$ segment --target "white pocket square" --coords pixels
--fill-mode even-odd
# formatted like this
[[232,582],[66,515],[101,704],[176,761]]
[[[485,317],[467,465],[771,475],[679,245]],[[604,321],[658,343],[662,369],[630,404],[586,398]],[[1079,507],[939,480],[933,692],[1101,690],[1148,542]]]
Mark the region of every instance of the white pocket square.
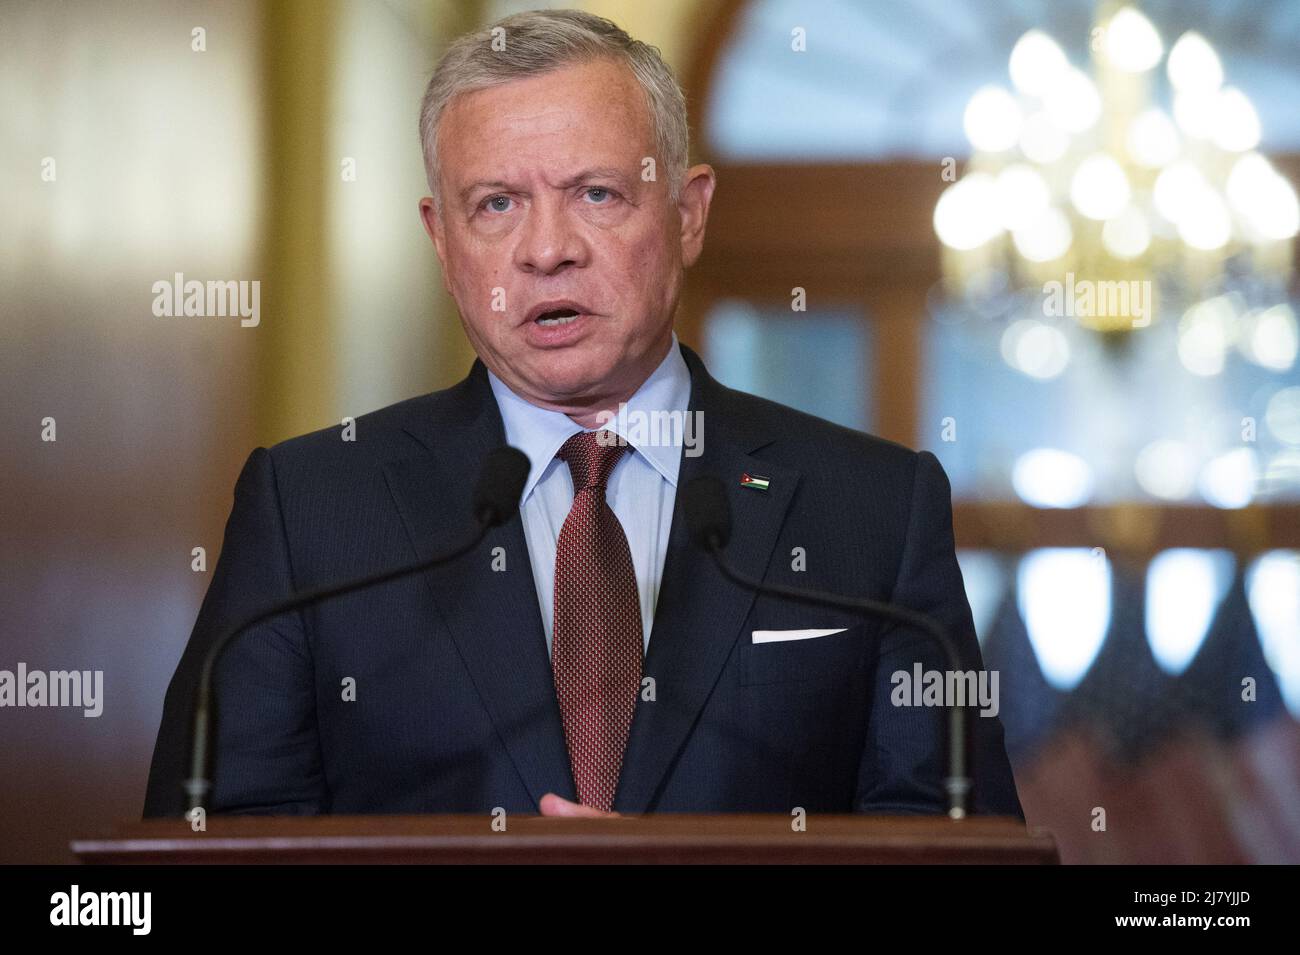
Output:
[[752,643],[756,644],[811,639],[844,632],[847,628],[837,629],[808,629],[786,630],[758,630],[752,631]]

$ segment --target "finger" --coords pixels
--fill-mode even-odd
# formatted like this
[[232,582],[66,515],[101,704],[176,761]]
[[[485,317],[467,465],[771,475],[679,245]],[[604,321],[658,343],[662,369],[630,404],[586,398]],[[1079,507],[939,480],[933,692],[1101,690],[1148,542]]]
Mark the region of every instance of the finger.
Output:
[[542,816],[584,817],[588,818],[614,816],[618,814],[603,811],[593,807],[578,804],[552,793],[545,794],[539,804]]

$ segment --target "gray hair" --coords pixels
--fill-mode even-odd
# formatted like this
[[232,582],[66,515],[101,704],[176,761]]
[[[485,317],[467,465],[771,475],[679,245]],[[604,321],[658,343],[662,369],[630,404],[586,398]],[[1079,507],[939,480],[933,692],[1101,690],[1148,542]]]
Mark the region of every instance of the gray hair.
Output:
[[440,60],[428,84],[421,104],[420,132],[428,183],[439,209],[437,137],[442,114],[454,97],[525,77],[543,74],[565,66],[605,58],[628,65],[646,95],[661,171],[669,176],[669,193],[676,201],[689,155],[689,133],[684,95],[657,48],[633,38],[610,20],[577,10],[538,10],[514,14],[455,40]]

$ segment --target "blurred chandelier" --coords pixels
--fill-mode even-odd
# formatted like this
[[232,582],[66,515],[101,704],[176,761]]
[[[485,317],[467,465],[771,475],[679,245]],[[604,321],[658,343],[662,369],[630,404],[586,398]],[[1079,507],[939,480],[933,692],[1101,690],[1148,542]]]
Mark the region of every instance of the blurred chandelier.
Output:
[[[1044,32],[1030,29],[1014,46],[1008,66],[1013,89],[988,85],[975,92],[964,112],[964,130],[974,150],[965,175],[944,190],[934,210],[934,227],[944,247],[944,285],[949,301],[976,301],[1007,289],[1045,288],[1045,284],[1133,286],[1151,292],[1144,308],[1119,300],[1120,307],[1069,310],[1074,320],[1114,341],[1162,314],[1182,314],[1178,338],[1216,336],[1237,342],[1256,363],[1284,371],[1296,360],[1296,317],[1286,301],[1292,266],[1292,240],[1300,229],[1300,204],[1290,183],[1257,150],[1261,127],[1254,107],[1240,90],[1226,85],[1219,57],[1203,36],[1185,32],[1167,53],[1153,24],[1133,6],[1105,3],[1091,36],[1093,77],[1071,64],[1060,46]],[[1166,112],[1154,99],[1164,58],[1171,110]]]

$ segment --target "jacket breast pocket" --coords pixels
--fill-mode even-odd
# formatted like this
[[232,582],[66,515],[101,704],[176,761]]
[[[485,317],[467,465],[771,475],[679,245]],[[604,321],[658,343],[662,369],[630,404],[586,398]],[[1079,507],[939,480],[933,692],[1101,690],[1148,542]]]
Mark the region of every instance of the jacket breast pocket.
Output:
[[756,685],[808,681],[821,682],[853,676],[862,665],[866,627],[862,625],[846,627],[843,632],[808,638],[758,643],[752,643],[752,631],[748,630],[742,635],[743,645],[738,649],[740,685]]

